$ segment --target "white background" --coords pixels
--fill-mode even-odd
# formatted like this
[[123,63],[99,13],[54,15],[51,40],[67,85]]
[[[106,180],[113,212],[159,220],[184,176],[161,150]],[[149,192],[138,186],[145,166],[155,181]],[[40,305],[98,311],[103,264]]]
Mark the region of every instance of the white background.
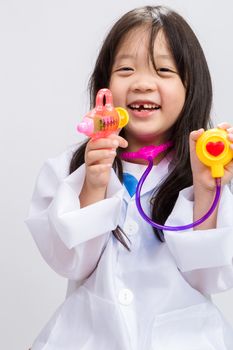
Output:
[[[232,10],[232,1],[195,0],[165,1],[161,3],[140,1],[110,0],[89,1],[67,0],[0,0],[0,139],[1,143],[0,152],[1,156],[0,185],[1,230],[0,257],[1,278],[0,293],[0,348],[6,350],[26,350],[57,307],[64,300],[66,288],[66,280],[60,277],[48,267],[42,259],[24,223],[36,176],[44,160],[58,154],[68,146],[80,139],[74,128],[88,108],[87,83],[92,70],[98,50],[105,35],[116,19],[126,11],[138,6],[152,4],[160,4],[169,6],[176,10],[186,18],[196,33],[206,54],[213,80],[214,94],[214,106],[212,114],[215,121],[229,121],[233,123],[232,101],[233,61],[233,52],[232,35],[233,31]],[[233,326],[233,290],[214,297],[215,301]]]

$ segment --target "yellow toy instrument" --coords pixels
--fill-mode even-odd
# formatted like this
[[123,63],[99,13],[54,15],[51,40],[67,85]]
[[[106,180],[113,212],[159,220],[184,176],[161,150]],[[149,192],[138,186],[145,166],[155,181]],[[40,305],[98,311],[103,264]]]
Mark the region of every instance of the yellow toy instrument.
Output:
[[224,130],[215,128],[217,129],[211,129],[204,132],[197,141],[196,146],[196,152],[198,157],[203,163],[211,168],[211,173],[214,178],[221,178],[224,174],[224,166],[228,163],[233,159],[233,151],[230,147],[231,142],[227,138],[227,132]]

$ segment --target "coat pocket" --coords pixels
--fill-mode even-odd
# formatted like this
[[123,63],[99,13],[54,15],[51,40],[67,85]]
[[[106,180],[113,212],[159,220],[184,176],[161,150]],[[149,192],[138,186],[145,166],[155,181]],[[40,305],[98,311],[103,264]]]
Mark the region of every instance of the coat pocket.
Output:
[[222,320],[217,309],[210,303],[204,303],[158,315],[154,319],[150,340],[147,349],[154,350],[227,350],[226,346],[224,345]]
[[109,349],[114,350],[125,350],[130,349],[129,341],[125,330],[121,322],[121,315],[113,302],[102,298],[92,292],[82,285],[78,290],[72,293],[68,299],[63,303],[49,322],[44,328],[32,346],[32,350],[92,350],[96,349],[101,350]]

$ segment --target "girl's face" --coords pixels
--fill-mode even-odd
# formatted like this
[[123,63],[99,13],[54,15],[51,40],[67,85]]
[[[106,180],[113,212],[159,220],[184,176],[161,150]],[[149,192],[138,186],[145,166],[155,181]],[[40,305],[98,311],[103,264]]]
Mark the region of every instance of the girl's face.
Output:
[[129,143],[129,150],[133,151],[143,146],[151,144],[159,144],[168,140],[169,135],[169,131],[176,121],[181,111],[185,101],[185,88],[178,74],[174,60],[171,54],[164,34],[161,29],[156,38],[154,48],[154,58],[156,70],[149,59],[148,50],[149,41],[147,27],[140,27],[130,32],[123,41],[117,53],[113,67],[109,87],[113,95],[114,106],[126,108],[130,117],[129,122],[125,128],[125,136]]

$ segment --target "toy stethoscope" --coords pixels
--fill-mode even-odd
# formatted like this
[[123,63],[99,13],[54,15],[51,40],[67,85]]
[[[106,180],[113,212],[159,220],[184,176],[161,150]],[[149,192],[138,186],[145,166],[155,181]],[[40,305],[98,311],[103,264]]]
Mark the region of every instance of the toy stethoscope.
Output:
[[[186,230],[199,225],[205,221],[214,211],[219,201],[221,190],[221,178],[224,174],[224,166],[233,159],[233,151],[230,147],[230,142],[227,138],[227,131],[220,129],[211,129],[204,132],[197,141],[196,146],[197,155],[200,161],[211,168],[211,173],[216,183],[216,188],[215,197],[211,206],[207,213],[202,217],[194,222],[186,225],[178,226],[172,226],[160,225],[147,216],[142,207],[140,198],[142,186],[153,167],[153,160],[161,153],[171,148],[173,144],[169,141],[163,144],[157,146],[153,145],[143,147],[136,152],[122,152],[120,156],[123,160],[132,159],[142,159],[148,161],[148,166],[138,182],[135,195],[137,208],[144,220],[154,227],[162,230],[175,231]],[[127,111],[121,107],[114,108],[112,104],[112,95],[109,89],[102,89],[97,93],[96,102],[96,107],[84,117],[83,122],[78,125],[77,130],[92,138],[105,137],[114,131],[124,126],[128,123],[129,117]],[[104,95],[106,103],[104,105]]]

